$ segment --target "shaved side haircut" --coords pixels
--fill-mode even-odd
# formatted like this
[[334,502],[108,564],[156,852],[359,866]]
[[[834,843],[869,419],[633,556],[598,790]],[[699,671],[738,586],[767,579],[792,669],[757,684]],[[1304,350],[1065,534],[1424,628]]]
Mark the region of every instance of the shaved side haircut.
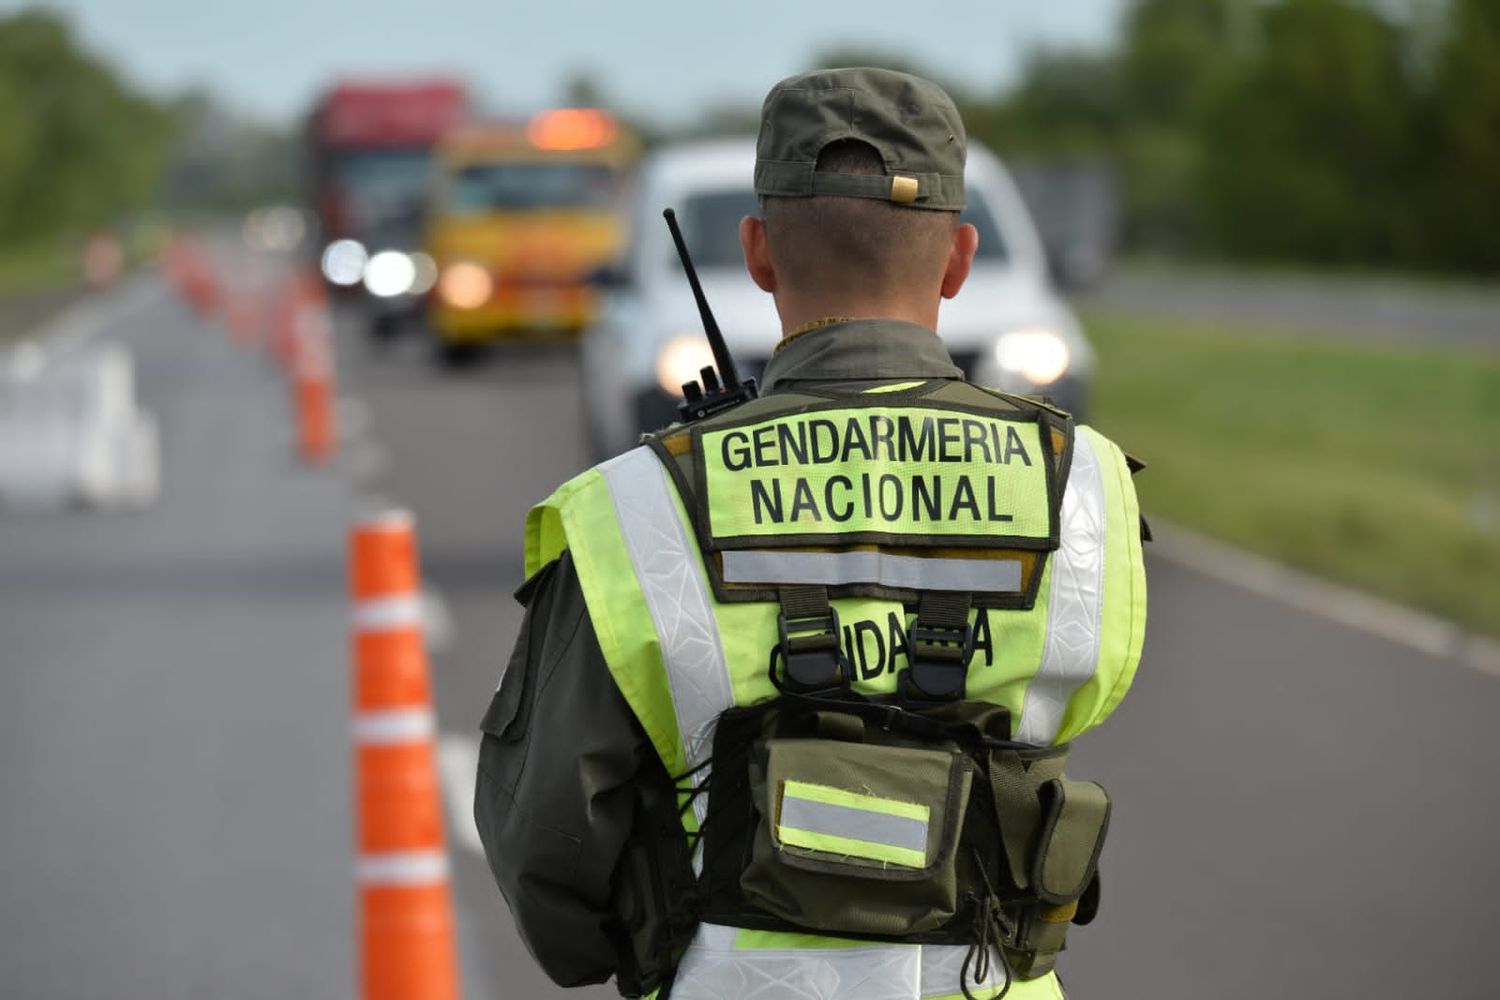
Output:
[[[956,212],[915,209],[872,198],[829,196],[760,198],[769,252],[780,279],[800,287],[812,284],[827,292],[884,293],[923,289],[940,283],[948,258],[952,235],[959,219]],[[860,140],[838,140],[823,148],[814,167],[816,171],[884,176],[887,172],[879,152]]]

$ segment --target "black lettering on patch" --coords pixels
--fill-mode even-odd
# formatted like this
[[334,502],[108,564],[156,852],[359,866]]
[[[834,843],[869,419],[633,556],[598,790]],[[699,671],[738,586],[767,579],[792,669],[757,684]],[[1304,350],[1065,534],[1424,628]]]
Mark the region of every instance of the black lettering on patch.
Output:
[[845,496],[843,502],[835,498],[835,486],[840,486],[846,495],[853,490],[853,484],[849,478],[843,475],[832,475],[826,483],[824,503],[825,509],[830,519],[838,523],[848,522],[852,517],[855,510],[854,498]]
[[903,415],[898,418],[897,425],[899,453],[904,461],[913,462],[932,461],[936,459],[935,433],[934,420],[929,416],[921,417],[920,431],[915,431],[912,419],[908,416]]
[[[854,627],[859,660],[859,669],[861,677],[867,681],[879,676],[885,671],[887,663],[886,645],[880,629],[873,620],[862,620],[855,623]],[[867,654],[868,645],[867,636],[874,641],[876,653],[873,664]]]
[[1025,466],[1032,466],[1031,459],[1025,448],[1024,443],[1015,428],[1008,426],[1006,432],[1006,443],[1003,461],[1008,464],[1011,459],[1012,455],[1018,455]]
[[974,652],[976,656],[982,651],[984,655],[984,663],[986,667],[993,665],[994,659],[994,646],[989,615],[989,609],[982,607],[977,610],[974,626]]
[[977,501],[970,478],[966,475],[960,475],[957,480],[952,503],[949,513],[948,520],[958,520],[959,510],[967,510],[971,520],[978,521],[981,516]]
[[770,480],[770,489],[768,493],[766,481],[758,479],[751,479],[750,484],[754,521],[758,525],[767,519],[776,524],[783,523],[784,511],[781,483],[775,479]]
[[998,495],[1000,487],[995,476],[986,476],[986,489],[988,513],[988,520],[992,522],[1010,522],[1014,517],[1010,514],[1001,512],[998,508]]
[[742,471],[750,467],[752,463],[752,458],[749,446],[749,437],[743,431],[730,431],[724,435],[722,443],[722,455],[725,468],[730,471]]
[[812,521],[821,521],[822,517],[819,511],[810,485],[805,477],[798,477],[794,487],[790,520],[796,523],[803,512],[810,514]]

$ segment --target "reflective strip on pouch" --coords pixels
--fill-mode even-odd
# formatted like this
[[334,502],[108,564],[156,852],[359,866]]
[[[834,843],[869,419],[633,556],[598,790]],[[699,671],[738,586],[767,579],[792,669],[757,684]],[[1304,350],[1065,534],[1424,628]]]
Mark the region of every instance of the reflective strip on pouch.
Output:
[[449,876],[448,860],[444,851],[428,851],[397,852],[362,855],[357,862],[357,879],[362,886],[418,886],[444,882]]
[[[672,991],[673,1000],[788,1000],[922,1000],[961,994],[960,973],[967,946],[878,944],[822,948],[736,948],[737,928],[703,923],[682,961]],[[1002,984],[1004,975],[998,955],[992,959],[989,978],[969,987],[976,997],[988,996]],[[1012,994],[1037,995],[1019,988],[1032,984],[1012,984]]]
[[916,868],[926,867],[930,808],[925,805],[901,802],[810,783],[786,780],[782,785],[776,833],[780,842],[791,846]]
[[922,590],[983,591],[1020,591],[1022,576],[1021,562],[1012,560],[930,558],[887,554],[876,551],[822,552],[774,550],[731,550],[723,553],[724,580],[731,582],[774,584],[810,584],[830,586],[860,583],[872,583],[892,587]]
[[431,711],[425,708],[364,712],[357,713],[354,725],[355,741],[362,745],[391,745],[422,742],[432,739],[435,729],[434,719]]
[[[735,704],[726,660],[712,605],[699,565],[700,558],[681,521],[665,467],[649,448],[638,447],[598,467],[606,482],[629,557],[655,628],[670,687],[674,711],[688,764],[696,768],[710,757],[714,724],[719,714]],[[706,795],[694,799],[694,811],[700,824],[706,815]]]
[[423,610],[420,598],[414,594],[401,596],[368,600],[357,602],[353,611],[353,624],[357,631],[385,631],[421,625],[423,620]]
[[1099,660],[1106,530],[1105,496],[1099,460],[1086,433],[1075,433],[1071,469],[1062,501],[1060,519],[1060,547],[1052,558],[1050,592],[1047,611],[1047,631],[1041,666],[1028,686],[1015,739],[1037,745],[1050,745],[1057,737],[1070,697],[1095,674]]

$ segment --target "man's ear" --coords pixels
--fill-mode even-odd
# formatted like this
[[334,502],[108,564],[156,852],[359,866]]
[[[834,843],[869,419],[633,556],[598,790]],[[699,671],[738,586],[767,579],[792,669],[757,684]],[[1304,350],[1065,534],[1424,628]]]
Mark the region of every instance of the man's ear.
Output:
[[774,293],[778,286],[767,243],[764,222],[759,217],[747,216],[740,221],[739,234],[747,270],[752,279],[759,288],[768,293]]
[[978,246],[979,236],[976,228],[971,224],[964,223],[955,227],[951,240],[949,256],[942,280],[941,291],[942,297],[950,299],[957,295],[969,275]]

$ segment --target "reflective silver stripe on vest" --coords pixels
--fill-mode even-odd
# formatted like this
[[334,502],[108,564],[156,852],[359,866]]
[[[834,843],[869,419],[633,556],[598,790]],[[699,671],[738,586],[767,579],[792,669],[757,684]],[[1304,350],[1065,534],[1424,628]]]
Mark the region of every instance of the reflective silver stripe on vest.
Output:
[[[950,996],[961,993],[960,979],[964,960],[969,950],[968,946],[936,945],[922,946],[921,997],[926,998]],[[989,975],[982,981],[969,981],[970,990],[977,997],[984,997],[985,991],[998,989],[1004,982],[1002,958],[998,949],[992,949]],[[970,975],[974,970],[971,963]]]
[[1021,562],[1014,560],[932,558],[887,554],[876,551],[824,552],[760,550],[734,550],[722,554],[725,581],[770,584],[813,584],[829,586],[864,583],[911,589],[997,592],[1021,590]]
[[[710,756],[714,724],[719,714],[735,704],[727,664],[696,547],[683,527],[665,467],[649,448],[639,447],[599,466],[609,490],[621,532],[658,638],[678,726],[689,766],[697,766]],[[706,796],[698,796],[693,806],[700,824],[706,812]]]
[[[778,835],[786,842],[794,842],[792,835],[798,831],[818,836],[827,836],[858,843],[844,847],[848,854],[859,857],[878,858],[878,854],[860,853],[858,842],[893,848],[901,851],[914,853],[920,859],[908,867],[925,866],[929,824],[927,820],[901,816],[801,798],[787,794],[783,797],[776,827]],[[816,843],[798,843],[797,846],[819,849]]]
[[[878,945],[823,948],[736,949],[736,928],[704,923],[682,961],[672,993],[673,1000],[855,1000],[921,1000],[961,993],[959,978],[967,946]],[[989,979],[969,987],[980,998],[1002,985],[1003,973],[999,955],[994,955]]]
[[1053,554],[1045,645],[1041,665],[1027,689],[1015,739],[1038,745],[1050,745],[1057,736],[1070,697],[1096,673],[1100,647],[1106,527],[1104,491],[1099,460],[1087,435],[1077,431],[1074,440],[1071,469],[1062,501],[1060,520],[1060,549]]

